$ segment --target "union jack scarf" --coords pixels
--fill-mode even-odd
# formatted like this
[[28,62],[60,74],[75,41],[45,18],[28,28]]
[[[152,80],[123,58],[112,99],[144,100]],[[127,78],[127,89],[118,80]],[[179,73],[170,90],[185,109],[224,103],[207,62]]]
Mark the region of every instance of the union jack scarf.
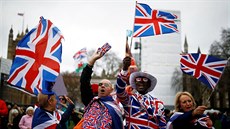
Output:
[[53,114],[50,113],[39,107],[37,109],[36,107],[34,114],[32,122],[32,128],[35,129],[56,129],[56,127],[59,123],[61,119],[61,116],[58,111],[54,111]]
[[[195,125],[199,124],[204,127],[211,129],[212,127],[213,126],[208,126],[207,123],[206,119],[210,117],[206,115],[204,115],[200,118],[196,119],[192,121],[194,124]],[[166,129],[173,129],[173,124],[172,124],[174,120],[175,120],[181,115],[185,113],[179,112],[175,112],[171,117],[168,123],[167,122],[167,126]]]
[[119,106],[113,98],[112,96],[108,96],[104,97],[98,98],[100,97],[94,97],[93,99],[88,105],[85,109],[86,110],[88,110],[93,102],[97,101],[98,99],[100,103],[107,108],[109,113],[112,118],[112,129],[123,129],[123,120],[121,108]]
[[166,129],[173,129],[173,127],[172,122],[181,115],[184,113],[181,112],[175,112],[170,118],[170,119],[167,124]]

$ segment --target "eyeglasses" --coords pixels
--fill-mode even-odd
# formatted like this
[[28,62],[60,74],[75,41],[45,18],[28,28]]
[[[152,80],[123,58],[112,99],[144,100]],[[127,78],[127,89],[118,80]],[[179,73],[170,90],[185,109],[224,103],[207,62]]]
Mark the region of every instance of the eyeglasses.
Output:
[[148,82],[150,80],[148,78],[142,77],[139,77],[135,78],[135,81],[138,82]]
[[63,98],[59,98],[59,100],[66,100]]
[[108,83],[100,83],[97,85],[101,86],[104,85],[105,87],[109,87],[111,85]]

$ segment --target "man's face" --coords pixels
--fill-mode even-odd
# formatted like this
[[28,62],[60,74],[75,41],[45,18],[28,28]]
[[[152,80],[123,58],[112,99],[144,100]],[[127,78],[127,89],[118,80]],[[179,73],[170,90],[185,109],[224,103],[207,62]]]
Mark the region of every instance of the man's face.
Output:
[[149,79],[144,77],[136,77],[135,80],[136,85],[136,89],[139,93],[144,95],[145,94],[146,94],[148,89],[151,85],[151,83]]
[[110,95],[110,94],[113,90],[112,85],[110,81],[106,79],[104,79],[99,83],[98,92],[98,97],[104,97]]

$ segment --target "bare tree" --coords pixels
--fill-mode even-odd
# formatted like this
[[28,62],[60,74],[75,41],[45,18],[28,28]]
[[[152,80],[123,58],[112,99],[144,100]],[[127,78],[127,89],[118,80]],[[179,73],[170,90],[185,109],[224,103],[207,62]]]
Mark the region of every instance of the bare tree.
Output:
[[[103,78],[114,78],[117,74],[120,68],[122,60],[118,57],[116,53],[110,50],[110,51],[105,54],[102,58],[95,63],[94,67],[94,71],[97,75],[98,76],[102,77]],[[88,52],[89,58],[93,53],[94,51],[95,53],[95,50],[91,50]]]
[[[209,51],[210,55],[225,59],[228,59],[228,63],[216,87],[215,86],[215,91],[212,96],[211,101],[211,106],[216,107],[220,107],[221,104],[221,108],[229,108],[230,99],[230,86],[229,88],[230,82],[229,78],[230,74],[230,53],[230,28],[227,29],[222,29],[221,33],[221,37],[220,41],[214,41],[214,42],[211,46]],[[217,96],[219,97],[216,97]],[[226,99],[227,98],[229,99]]]
[[175,89],[176,92],[184,90],[183,89],[183,82],[182,73],[180,69],[176,68],[175,69],[173,73],[173,75],[171,79],[171,85],[172,83],[171,87]]
[[74,100],[75,101],[79,102],[81,101],[80,88],[80,79],[75,72],[70,73],[68,72],[64,72],[62,73],[61,73],[63,77],[64,82],[68,93],[68,96]]
[[230,57],[230,30],[229,28],[227,29],[222,29],[221,37],[220,41],[214,41],[214,42],[211,46],[209,52],[212,55],[222,58],[226,59]]

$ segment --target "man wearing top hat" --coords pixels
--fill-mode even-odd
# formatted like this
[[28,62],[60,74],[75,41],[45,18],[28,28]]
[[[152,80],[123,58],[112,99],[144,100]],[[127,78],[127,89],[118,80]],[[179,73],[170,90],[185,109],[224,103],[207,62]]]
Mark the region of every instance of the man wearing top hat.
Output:
[[[122,71],[121,72],[117,77],[117,81],[116,88],[117,96],[122,104],[125,110],[125,115],[126,123],[125,128],[128,129],[134,128],[151,129],[165,129],[166,127],[166,121],[164,117],[164,107],[163,102],[149,94],[148,93],[154,89],[158,80],[155,77],[148,73],[144,72],[135,72],[131,73],[129,78],[129,82],[134,91],[132,91],[132,94],[128,93],[125,89],[127,85],[124,76],[121,75]],[[127,67],[127,64],[130,65],[130,61],[126,56],[123,61],[123,67]]]

